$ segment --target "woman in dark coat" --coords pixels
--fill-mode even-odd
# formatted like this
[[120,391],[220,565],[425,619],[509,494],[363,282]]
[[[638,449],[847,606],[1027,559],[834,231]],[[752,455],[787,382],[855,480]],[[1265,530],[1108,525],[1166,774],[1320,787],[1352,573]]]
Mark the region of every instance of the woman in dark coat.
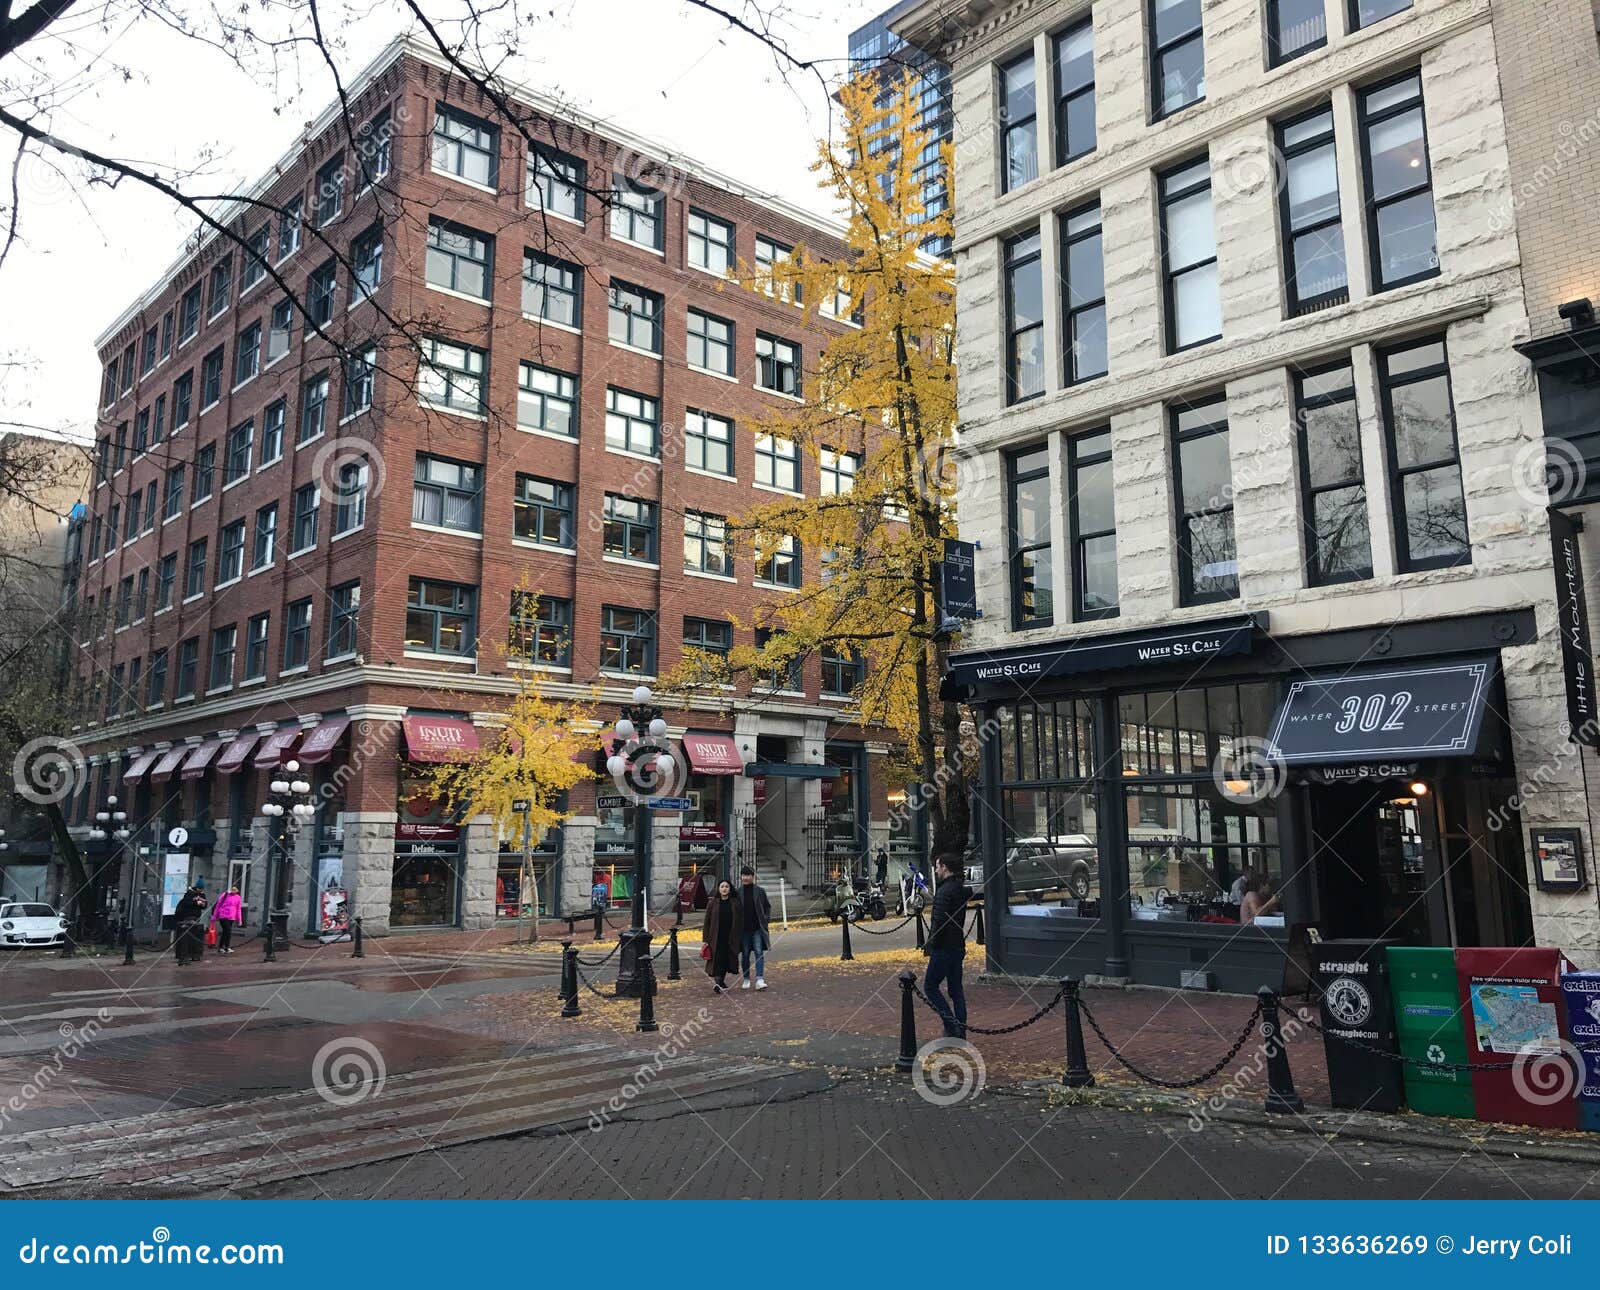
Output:
[[704,946],[709,947],[709,956],[704,959],[705,969],[714,982],[714,993],[721,994],[726,990],[726,974],[739,971],[739,955],[742,942],[742,904],[729,880],[722,879],[707,903],[702,933]]

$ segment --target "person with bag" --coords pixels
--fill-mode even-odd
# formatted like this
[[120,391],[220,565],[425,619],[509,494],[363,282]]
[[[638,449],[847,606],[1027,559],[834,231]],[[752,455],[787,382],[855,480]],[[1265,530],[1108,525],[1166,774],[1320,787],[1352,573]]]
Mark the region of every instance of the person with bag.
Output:
[[173,947],[179,966],[200,959],[202,934],[200,930],[201,920],[208,903],[203,887],[203,879],[198,879],[185,892],[175,906],[173,915],[174,925]]
[[770,948],[768,929],[770,921],[770,901],[764,889],[755,882],[755,869],[748,864],[741,868],[740,909],[742,928],[740,947],[740,959],[741,989],[751,989],[750,969],[753,961],[755,971],[754,986],[755,990],[764,990],[768,988],[764,978],[764,958],[766,950]]
[[721,879],[714,895],[708,900],[702,932],[702,955],[707,975],[713,978],[715,995],[725,993],[727,973],[737,970],[743,937],[743,921],[741,903],[728,879]]
[[237,886],[230,887],[218,901],[213,913],[213,926],[216,932],[215,944],[219,954],[231,955],[234,951],[231,947],[231,940],[234,927],[242,921],[242,897]]
[[[946,1037],[964,1038],[967,1014],[962,978],[966,944],[964,924],[965,908],[973,893],[960,879],[960,857],[942,854],[934,862],[936,885],[924,951],[929,960],[922,990],[940,1016]],[[940,986],[946,985],[949,992],[948,1003]]]

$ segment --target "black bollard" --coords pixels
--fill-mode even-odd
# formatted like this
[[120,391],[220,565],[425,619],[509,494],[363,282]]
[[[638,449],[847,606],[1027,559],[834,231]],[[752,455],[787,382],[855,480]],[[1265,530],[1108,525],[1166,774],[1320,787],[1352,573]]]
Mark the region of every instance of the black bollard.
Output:
[[568,940],[572,939],[575,935],[575,920],[576,916],[570,913],[565,916],[568,928]]
[[915,944],[918,949],[925,948],[926,930],[921,908],[918,908],[915,913],[916,937]]
[[668,981],[676,981],[681,979],[680,962],[680,956],[677,927],[672,927],[669,931],[669,949],[668,954],[669,962]]
[[596,906],[594,911],[593,922],[593,941],[598,942],[602,939],[603,933],[603,911],[600,906]]
[[273,926],[269,921],[264,930],[264,953],[263,962],[276,962],[276,957],[274,943],[274,931]]
[[683,923],[683,916],[684,912],[682,900],[681,899],[676,902],[676,914],[675,925],[681,927]]
[[975,928],[975,943],[980,946],[986,945],[983,905],[980,903],[977,908],[977,912]]
[[581,1016],[581,1009],[578,1002],[578,967],[577,963],[578,951],[570,942],[563,942],[563,953],[562,989],[564,1002],[560,1015],[565,1018]]
[[648,943],[641,950],[637,971],[640,1004],[639,1015],[635,1031],[650,1033],[656,1032],[660,1029],[654,1017],[653,1002],[656,991],[656,983],[653,966],[653,962],[648,953]]
[[130,922],[125,921],[123,925],[124,957],[123,965],[134,965],[134,953],[133,935]]
[[358,917],[353,921],[352,936],[353,947],[351,957],[356,958],[364,958],[362,918]]
[[840,957],[840,961],[853,961],[850,932],[850,919],[846,916],[841,916],[842,940],[842,949]]
[[1085,1044],[1082,1030],[1080,1009],[1079,982],[1073,978],[1065,978],[1060,982],[1065,1006],[1066,1066],[1061,1081],[1064,1086],[1073,1088],[1092,1087],[1095,1083],[1094,1077],[1087,1067]]
[[915,975],[907,969],[899,975],[901,990],[901,1023],[900,1052],[895,1064],[896,1072],[909,1073],[914,1067],[917,1053],[917,1042],[915,1028],[915,1002],[913,994],[915,983]]
[[1304,1103],[1295,1090],[1285,1043],[1282,1038],[1279,1011],[1279,999],[1276,991],[1264,986],[1258,992],[1262,1041],[1266,1048],[1268,1087],[1264,1108],[1268,1113],[1291,1114],[1302,1112]]

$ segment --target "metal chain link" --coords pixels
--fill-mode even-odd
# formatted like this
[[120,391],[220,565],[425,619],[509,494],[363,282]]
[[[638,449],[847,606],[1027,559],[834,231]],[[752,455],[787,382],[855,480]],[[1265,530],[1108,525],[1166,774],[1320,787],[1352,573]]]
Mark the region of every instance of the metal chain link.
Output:
[[[1021,1030],[1035,1023],[1047,1015],[1059,1004],[1065,993],[1059,986],[1055,996],[1030,1017],[1018,1023],[1006,1027],[988,1028],[968,1023],[963,1024],[963,1029],[972,1033],[989,1036],[1007,1035]],[[944,1021],[947,1014],[925,994],[913,980],[912,989],[916,996],[920,999]]]
[[893,927],[880,930],[867,927],[858,921],[851,924],[856,930],[867,934],[880,935],[889,935],[899,930],[912,921],[915,915],[907,916],[907,917]]
[[1127,1070],[1145,1082],[1168,1089],[1182,1089],[1194,1087],[1215,1077],[1233,1061],[1254,1029],[1261,1012],[1259,1002],[1253,1007],[1238,1038],[1223,1058],[1205,1072],[1185,1080],[1166,1080],[1142,1070],[1119,1052],[1102,1030],[1087,1003],[1080,996],[1079,1006],[1094,1032],[1114,1059]]
[[580,955],[577,961],[585,966],[594,967],[602,966],[614,956],[621,947],[620,939],[605,955],[598,959],[592,960],[583,959]]
[[[1483,1063],[1434,1062],[1425,1058],[1410,1057],[1326,1028],[1317,1021],[1308,1016],[1300,1016],[1298,1020],[1326,1038],[1331,1037],[1349,1046],[1358,1048],[1402,1065],[1431,1070],[1464,1073],[1479,1071],[1502,1071],[1515,1069],[1525,1058],[1521,1057],[1510,1061]],[[1557,1056],[1560,1054],[1536,1054],[1542,1056]]]
[[614,1001],[614,996],[609,996],[604,994],[592,984],[579,967],[576,973],[580,981],[597,997],[607,1002]]

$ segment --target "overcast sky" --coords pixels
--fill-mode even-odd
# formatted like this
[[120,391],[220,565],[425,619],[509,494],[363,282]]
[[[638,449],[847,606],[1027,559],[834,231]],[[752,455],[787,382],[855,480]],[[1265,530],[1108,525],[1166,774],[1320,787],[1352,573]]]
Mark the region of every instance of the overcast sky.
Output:
[[[827,97],[813,76],[782,70],[762,44],[675,0],[548,0],[525,11],[524,54],[507,71],[606,120],[669,144],[743,182],[828,214],[809,167],[827,123]],[[93,339],[169,265],[194,222],[159,196],[129,185],[84,189],[50,166],[33,161],[23,167],[20,240],[0,272],[0,358],[15,365],[0,366],[0,421],[24,422],[89,436],[92,432],[100,375]],[[53,128],[83,145],[157,166],[201,165],[205,177],[187,182],[186,190],[224,192],[253,181],[289,147],[298,131],[335,95],[331,77],[313,49],[283,57],[275,74],[243,71],[224,55],[147,18],[104,33],[101,24],[87,25],[44,54],[63,70],[77,70],[80,87],[52,119]],[[797,57],[826,60],[829,75],[842,73],[848,33],[886,6],[888,0],[785,0],[780,28]],[[320,9],[344,46],[337,60],[347,80],[402,29],[397,4],[343,8],[326,0]],[[436,0],[429,9],[460,12],[453,0]]]

